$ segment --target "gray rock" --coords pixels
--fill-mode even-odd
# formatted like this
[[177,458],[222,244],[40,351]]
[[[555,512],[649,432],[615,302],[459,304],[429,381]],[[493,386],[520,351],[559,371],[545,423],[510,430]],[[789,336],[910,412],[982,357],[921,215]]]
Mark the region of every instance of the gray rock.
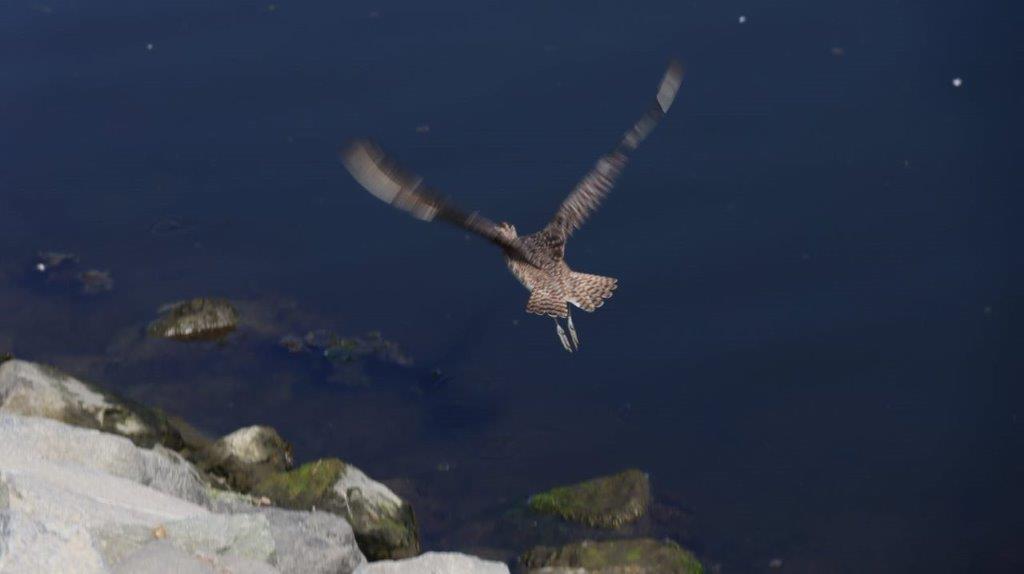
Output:
[[0,468],[13,469],[28,457],[35,462],[44,461],[60,464],[70,464],[120,477],[197,505],[207,506],[209,502],[207,487],[193,467],[179,455],[160,446],[150,450],[138,448],[126,438],[93,430],[70,427],[52,420],[10,415],[0,413]]
[[[180,571],[248,572],[349,573],[365,562],[350,526],[335,514],[291,511],[254,506],[246,496],[227,492],[215,494],[199,480],[194,469],[179,456],[160,447],[151,450],[141,449],[122,437],[42,419],[0,413],[0,574],[27,572],[105,572],[103,565],[112,565],[120,572],[162,572],[161,563],[180,565]],[[211,513],[209,508],[224,510],[225,514]],[[8,549],[19,549],[15,560]]]
[[[121,527],[138,526],[151,529],[162,523],[209,514],[203,507],[161,492],[132,480],[107,473],[101,468],[109,466],[126,475],[145,478],[154,476],[145,468],[133,467],[110,457],[105,463],[102,456],[97,456],[98,463],[92,467],[79,464],[84,458],[79,453],[62,460],[62,454],[71,452],[57,445],[45,445],[47,437],[59,441],[64,436],[89,435],[98,452],[116,452],[117,446],[109,447],[108,442],[126,444],[125,440],[115,436],[56,424],[51,421],[3,415],[0,427],[0,489],[5,506],[45,525],[49,530],[66,535],[79,526],[93,533],[112,525]],[[43,438],[28,441],[38,452],[20,448],[16,440],[25,440],[27,428],[43,429]],[[49,426],[63,426],[63,432],[50,433]],[[141,453],[136,463],[145,464]],[[10,429],[22,427],[16,434]],[[162,484],[174,485],[173,479]]]
[[166,574],[172,572],[176,574],[275,574],[279,571],[264,563],[233,556],[223,556],[215,554],[194,554],[180,548],[165,540],[157,540],[140,547],[126,557],[114,567],[113,574]]
[[62,532],[55,531],[19,512],[0,509],[0,574],[33,574],[47,572],[98,574],[106,572],[103,560],[95,549],[90,534],[81,527],[72,527]]
[[125,436],[137,445],[149,447],[159,443],[175,450],[181,447],[181,437],[161,413],[107,393],[51,367],[18,360],[10,360],[0,364],[0,413],[47,418],[82,427],[91,428]]
[[259,513],[268,519],[276,550],[276,566],[282,573],[309,574],[350,574],[366,561],[356,544],[352,528],[344,519],[331,513],[291,511],[273,508],[259,509]]
[[266,563],[273,562],[275,545],[267,519],[257,514],[224,515],[220,514],[199,514],[185,519],[162,522],[155,526],[135,524],[118,524],[110,523],[94,526],[90,531],[99,544],[104,560],[110,564],[118,564],[140,548],[155,540],[162,540],[187,553],[199,556],[224,556]]
[[395,561],[380,561],[367,564],[356,570],[354,574],[509,574],[509,567],[502,562],[486,561],[476,557],[455,553],[429,552],[416,557]]
[[149,325],[148,332],[152,336],[185,341],[220,339],[237,328],[239,317],[238,311],[226,300],[222,299],[197,298],[189,300],[165,305],[158,311],[163,315]]

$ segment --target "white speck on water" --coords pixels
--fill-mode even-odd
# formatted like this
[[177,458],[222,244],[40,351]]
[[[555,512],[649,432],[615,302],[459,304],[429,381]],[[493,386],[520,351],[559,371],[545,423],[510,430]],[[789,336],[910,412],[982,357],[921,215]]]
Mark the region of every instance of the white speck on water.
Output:
[[769,564],[769,568],[776,569],[780,569],[783,565],[783,560],[780,558],[774,558],[770,560]]
[[740,15],[738,18],[738,22],[739,24],[743,24],[745,23],[747,19],[745,15]]
[[154,44],[152,43],[147,43],[146,46],[146,50],[148,51],[152,51],[154,48]]
[[953,87],[959,88],[963,85],[963,81],[961,77],[957,77],[953,78],[952,83]]
[[423,124],[418,126],[417,126],[415,130],[418,133],[429,133],[431,128],[429,124]]
[[46,270],[46,265],[43,263],[38,263],[36,266],[36,270],[40,272],[45,272]]

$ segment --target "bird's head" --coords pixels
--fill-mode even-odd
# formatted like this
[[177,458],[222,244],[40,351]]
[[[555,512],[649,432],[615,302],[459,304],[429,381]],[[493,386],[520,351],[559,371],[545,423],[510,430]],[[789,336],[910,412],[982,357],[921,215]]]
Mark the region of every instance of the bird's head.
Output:
[[498,230],[502,237],[509,239],[514,239],[518,237],[517,232],[515,226],[507,222],[502,222],[497,225]]

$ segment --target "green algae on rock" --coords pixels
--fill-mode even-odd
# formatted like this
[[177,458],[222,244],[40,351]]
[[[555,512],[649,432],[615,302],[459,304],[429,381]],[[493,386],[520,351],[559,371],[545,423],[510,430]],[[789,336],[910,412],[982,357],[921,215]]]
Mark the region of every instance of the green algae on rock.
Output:
[[703,567],[691,553],[670,540],[660,541],[649,539],[634,539],[630,540],[586,541],[571,544],[558,548],[539,546],[520,556],[520,563],[531,572],[543,572],[547,574],[579,573],[592,574],[703,574]]
[[630,469],[613,475],[597,478],[573,485],[558,487],[533,496],[529,500],[530,508],[540,513],[557,515],[565,519],[592,527],[607,528],[615,528],[638,519],[644,515],[650,500],[650,488],[647,474],[635,469]]
[[371,560],[404,558],[417,555],[420,550],[418,527],[411,507],[384,485],[371,479],[357,468],[334,457],[307,463],[289,472],[281,472],[268,476],[255,486],[252,494],[269,498],[274,505],[300,510],[316,509],[328,511],[344,517],[352,526],[360,549]]
[[164,305],[159,311],[162,315],[150,324],[147,331],[152,336],[184,341],[203,340],[215,340],[223,337],[237,328],[239,317],[237,310],[225,299],[195,298],[190,300]]

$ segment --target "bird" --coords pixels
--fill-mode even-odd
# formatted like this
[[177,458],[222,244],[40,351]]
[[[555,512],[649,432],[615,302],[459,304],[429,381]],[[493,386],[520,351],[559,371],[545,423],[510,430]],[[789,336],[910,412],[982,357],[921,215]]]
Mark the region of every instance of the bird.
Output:
[[[669,110],[682,83],[683,67],[673,58],[662,78],[655,97],[641,118],[627,130],[612,151],[602,156],[570,192],[546,226],[537,232],[520,236],[513,224],[506,222],[496,223],[476,212],[467,212],[426,184],[420,176],[408,171],[371,139],[353,139],[339,151],[340,160],[357,182],[377,198],[423,221],[444,221],[481,236],[499,247],[511,272],[530,293],[526,308],[528,313],[554,318],[557,335],[564,349],[571,353],[579,349],[579,336],[570,312],[570,305],[591,313],[611,297],[617,286],[616,278],[574,271],[565,261],[566,243],[596,209],[612,189],[628,162],[631,154],[650,133]],[[568,336],[560,322],[565,319]]]

